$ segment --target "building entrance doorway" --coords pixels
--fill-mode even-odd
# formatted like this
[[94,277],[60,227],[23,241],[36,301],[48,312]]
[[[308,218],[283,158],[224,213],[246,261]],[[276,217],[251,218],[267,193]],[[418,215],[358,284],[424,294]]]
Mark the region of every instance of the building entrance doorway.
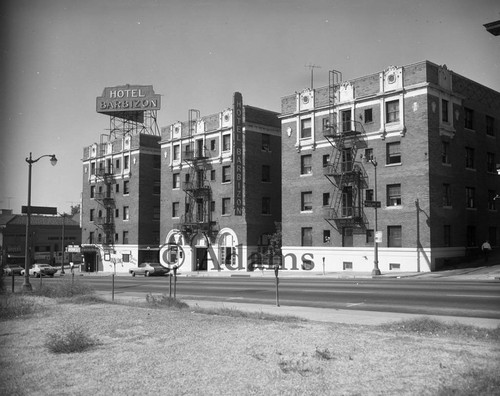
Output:
[[95,252],[91,252],[89,253],[85,253],[83,254],[84,258],[84,264],[83,271],[86,272],[97,272],[97,253]]
[[195,247],[195,251],[194,270],[197,271],[207,271],[208,267],[208,249],[204,247]]

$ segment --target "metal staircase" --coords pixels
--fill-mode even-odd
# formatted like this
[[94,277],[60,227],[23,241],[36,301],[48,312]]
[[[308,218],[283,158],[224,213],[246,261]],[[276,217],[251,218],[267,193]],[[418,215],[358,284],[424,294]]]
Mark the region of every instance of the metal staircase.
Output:
[[174,226],[184,234],[188,239],[199,231],[211,240],[216,234],[216,223],[212,218],[212,189],[207,175],[212,168],[209,162],[210,155],[204,144],[203,137],[197,138],[194,135],[197,120],[199,117],[199,111],[191,109],[189,112],[188,126],[189,130],[189,143],[183,155],[183,160],[189,167],[189,172],[186,176],[186,180],[182,182],[182,189],[185,193],[185,212],[180,218],[180,222]]
[[336,108],[338,89],[342,79],[341,72],[333,70],[329,72],[329,118],[322,133],[332,147],[331,158],[324,168],[324,174],[333,186],[330,202],[325,214],[325,220],[334,228],[339,230],[344,227],[361,228],[365,226],[366,220],[363,209],[362,198],[362,189],[366,188],[367,175],[361,161],[357,161],[359,148],[366,147],[364,140],[364,131],[360,123],[353,120],[350,111],[344,111],[338,114]]

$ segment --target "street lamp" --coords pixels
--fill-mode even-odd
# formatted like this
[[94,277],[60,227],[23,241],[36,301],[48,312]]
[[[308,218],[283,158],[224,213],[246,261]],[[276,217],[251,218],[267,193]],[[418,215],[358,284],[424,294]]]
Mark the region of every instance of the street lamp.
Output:
[[380,270],[378,266],[379,261],[378,260],[378,240],[377,236],[378,226],[378,212],[377,183],[377,168],[378,162],[377,164],[376,158],[372,157],[370,158],[366,158],[366,161],[371,163],[374,167],[374,195],[375,203],[374,207],[375,211],[375,224],[374,247],[374,267],[372,271],[372,276],[381,275]]
[[44,157],[50,157],[50,162],[54,167],[57,163],[57,159],[55,154],[49,155],[43,155],[36,159],[32,160],[32,153],[30,152],[30,157],[25,159],[28,164],[29,169],[28,174],[28,190],[27,211],[26,231],[25,256],[25,267],[24,282],[22,286],[24,291],[31,291],[32,287],[29,280],[29,271],[31,264],[31,256],[29,251],[30,243],[30,232],[31,210],[31,188],[32,168],[32,164]]

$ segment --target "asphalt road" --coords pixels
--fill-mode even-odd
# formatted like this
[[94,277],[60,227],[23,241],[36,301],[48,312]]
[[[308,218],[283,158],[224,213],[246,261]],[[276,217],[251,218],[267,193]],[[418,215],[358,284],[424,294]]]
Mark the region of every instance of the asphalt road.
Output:
[[[427,279],[307,279],[281,278],[279,285],[279,301],[281,306],[313,307],[334,309],[406,313],[424,315],[440,315],[500,319],[500,283],[492,281],[459,281]],[[200,278],[178,277],[175,292],[177,298],[188,300],[217,301],[276,305],[276,278],[216,278],[206,277]],[[174,295],[174,281],[170,287],[169,277],[144,277],[114,276],[114,295],[132,293],[136,295],[142,293]],[[84,277],[97,291],[112,293],[112,277],[108,276]]]

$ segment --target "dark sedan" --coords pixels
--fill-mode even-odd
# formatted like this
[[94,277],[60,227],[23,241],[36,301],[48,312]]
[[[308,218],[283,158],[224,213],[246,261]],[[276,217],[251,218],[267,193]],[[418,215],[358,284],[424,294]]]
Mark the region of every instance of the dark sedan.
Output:
[[162,276],[168,274],[170,270],[158,263],[150,263],[146,262],[144,263],[140,263],[137,267],[129,269],[129,273],[133,276],[137,275],[152,276]]

